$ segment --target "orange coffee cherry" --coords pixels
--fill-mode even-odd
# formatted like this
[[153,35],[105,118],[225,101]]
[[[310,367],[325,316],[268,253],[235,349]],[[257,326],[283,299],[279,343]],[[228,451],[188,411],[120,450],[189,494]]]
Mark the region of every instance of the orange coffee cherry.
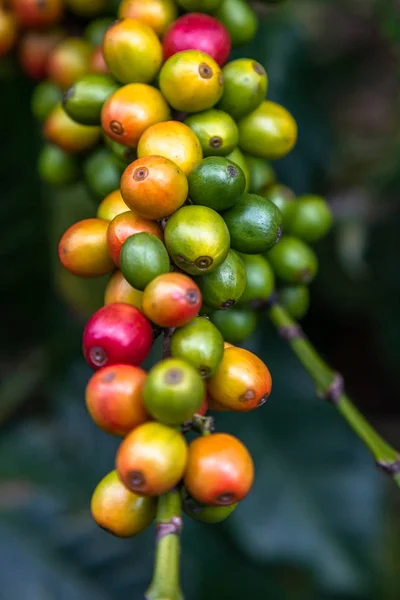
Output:
[[148,527],[152,522],[156,515],[156,498],[144,498],[127,489],[120,480],[116,471],[114,470],[101,480],[94,492],[91,502],[91,510],[93,518],[101,528],[118,537],[124,538],[131,537],[139,533]]
[[169,159],[178,165],[187,176],[191,171],[202,159],[202,150],[199,142],[196,136],[190,128],[183,123],[176,121],[167,121],[162,123],[158,123],[146,129],[139,141],[137,148],[138,158],[151,155],[162,156]]
[[126,168],[121,178],[121,194],[127,205],[138,214],[145,218],[158,220],[170,215],[183,205],[187,197],[188,191],[188,184],[186,176],[180,168],[169,159],[159,156],[146,156],[135,161]]
[[101,46],[99,46],[93,50],[89,61],[88,72],[90,73],[107,74],[112,75],[106,64]]
[[59,258],[64,268],[71,273],[80,277],[90,278],[102,276],[110,272],[114,269],[114,265],[108,251],[107,240],[107,233],[108,223],[102,219],[92,218],[80,221],[71,226],[64,234],[59,243],[58,250]]
[[126,18],[116,22],[107,29],[103,42],[103,52],[106,63],[112,74],[123,83],[149,83],[155,78],[162,64],[163,54],[161,43],[151,27],[138,19]]
[[201,294],[200,290],[194,281],[186,275],[178,273],[169,273],[158,276],[149,283],[143,292],[142,303],[143,313],[154,323],[162,327],[179,327],[184,325],[197,316],[201,306]]
[[132,287],[125,279],[121,271],[115,271],[111,277],[106,287],[104,300],[104,304],[123,303],[132,305],[142,310],[142,298],[143,292]]
[[151,419],[145,407],[143,399],[143,387],[147,377],[146,372],[139,367],[130,365],[112,365],[99,370],[92,375],[86,387],[85,398],[88,411],[97,426],[108,433],[124,436],[136,427]]
[[114,217],[129,210],[129,207],[125,203],[122,197],[119,189],[112,192],[105,197],[101,202],[98,207],[97,212],[97,217],[109,221],[113,221]]
[[122,87],[109,97],[102,108],[101,121],[104,130],[108,137],[126,146],[135,148],[142,134],[151,126],[170,118],[170,110],[160,91],[146,84],[131,84]]
[[254,354],[244,349],[236,347],[225,348],[222,360],[215,375],[207,380],[207,388],[210,395],[217,403],[231,410],[241,412],[253,410],[265,403],[271,393],[272,381],[270,373],[265,364]]
[[127,488],[139,494],[147,496],[158,496],[166,492],[178,483],[184,474],[187,462],[187,444],[184,437],[178,430],[156,422],[149,422],[140,426],[127,435],[122,442],[119,448],[116,459],[116,469],[121,480]]
[[161,228],[157,222],[151,221],[143,218],[132,211],[127,211],[116,216],[110,223],[108,229],[107,238],[109,253],[117,266],[119,266],[120,254],[122,245],[127,238],[137,233],[146,232],[156,236],[163,242],[163,234]]
[[177,18],[178,14],[177,8],[173,0],[123,0],[119,9],[119,18],[124,18],[128,17],[140,20],[150,26],[158,36],[162,36],[168,27]]
[[188,462],[184,478],[185,490],[196,500],[204,504],[213,506],[220,505],[228,506],[242,500],[250,491],[254,478],[254,466],[253,461],[246,447],[236,438],[228,434],[217,433],[195,439],[189,446]]
[[101,131],[100,127],[94,126],[88,126],[79,124],[72,120],[66,113],[60,104],[52,109],[44,124],[43,131],[44,137],[50,142],[56,145],[66,152],[75,153],[87,150],[96,144],[99,140]]
[[17,22],[15,17],[13,13],[4,10],[0,7],[0,57],[6,54],[14,45],[16,41],[17,37]]
[[37,28],[48,27],[59,22],[63,14],[64,4],[63,0],[41,0],[39,3],[38,0],[11,0],[11,9],[21,25],[31,28]]
[[47,66],[49,77],[63,90],[68,90],[76,80],[89,71],[89,64],[93,48],[91,44],[85,40],[81,38],[70,37],[60,42],[50,55]]
[[51,30],[43,32],[31,31],[26,33],[21,41],[19,51],[19,57],[21,65],[25,73],[30,77],[37,80],[45,78],[48,73],[48,61],[52,51],[60,42],[64,33],[60,30]]

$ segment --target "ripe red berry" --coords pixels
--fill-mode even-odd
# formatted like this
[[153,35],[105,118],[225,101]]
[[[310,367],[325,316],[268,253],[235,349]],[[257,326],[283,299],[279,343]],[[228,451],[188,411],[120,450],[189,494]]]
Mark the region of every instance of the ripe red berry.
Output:
[[163,39],[164,60],[177,53],[186,50],[199,50],[204,52],[211,56],[222,67],[227,60],[231,49],[231,41],[228,31],[222,23],[213,17],[202,13],[188,13],[175,21],[168,29]]
[[148,357],[152,344],[152,328],[149,322],[139,309],[133,306],[122,303],[115,303],[104,306],[95,313],[88,322],[83,333],[83,353],[89,365],[96,370],[107,365],[124,364],[139,365]]
[[143,311],[150,320],[161,327],[179,327],[184,325],[198,315],[202,302],[200,289],[191,278],[183,274],[177,273],[168,273],[156,277],[145,289],[142,298],[142,303]]

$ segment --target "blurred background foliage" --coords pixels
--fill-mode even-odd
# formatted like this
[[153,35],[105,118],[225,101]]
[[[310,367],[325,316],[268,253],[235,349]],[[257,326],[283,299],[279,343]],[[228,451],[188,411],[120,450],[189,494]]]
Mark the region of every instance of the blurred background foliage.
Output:
[[[94,526],[89,513],[90,496],[98,480],[112,468],[117,441],[98,430],[87,415],[83,398],[89,374],[80,352],[80,336],[85,319],[101,304],[104,281],[80,281],[59,270],[55,248],[60,234],[74,221],[94,214],[96,202],[81,185],[58,193],[42,187],[35,169],[41,142],[40,129],[29,113],[33,84],[25,79],[12,58],[0,64],[1,199],[0,210],[0,301],[2,309],[0,360],[0,600],[120,600],[141,598],[151,576],[154,541],[152,530],[131,541],[116,540]],[[335,216],[335,228],[317,248],[322,268],[312,288],[312,308],[303,326],[321,351],[344,375],[356,403],[395,446],[400,447],[400,350],[400,234],[400,113],[398,106],[400,31],[400,4],[394,0],[292,0],[274,7],[262,2],[253,3],[262,20],[255,42],[235,52],[236,56],[253,56],[265,65],[270,79],[268,97],[285,105],[299,122],[299,141],[293,153],[275,165],[280,179],[298,194],[312,191],[328,196]],[[246,597],[284,600],[397,600],[400,595],[400,503],[398,494],[372,464],[371,457],[330,406],[317,400],[308,377],[265,321],[247,345],[267,361],[274,378],[273,396],[264,410],[242,417],[218,414],[216,428],[237,434],[248,446],[255,459],[257,476],[254,490],[227,522],[214,526],[185,521],[182,560],[183,589],[188,600],[238,599]]]

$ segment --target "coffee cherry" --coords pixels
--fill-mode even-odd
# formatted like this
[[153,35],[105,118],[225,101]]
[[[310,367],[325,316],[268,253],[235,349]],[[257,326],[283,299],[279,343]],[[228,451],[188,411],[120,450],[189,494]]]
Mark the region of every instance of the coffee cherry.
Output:
[[40,121],[44,121],[55,106],[61,102],[62,98],[61,90],[51,81],[44,81],[36,86],[32,96],[31,107],[34,117]]
[[198,12],[194,12],[180,17],[169,27],[163,39],[163,47],[165,60],[179,52],[187,50],[196,50],[201,51],[212,57],[219,66],[223,66],[229,55],[231,47],[231,41],[227,30],[222,23],[213,17]]
[[273,203],[260,196],[252,194],[243,194],[239,201],[236,205],[225,212],[223,216],[231,237],[231,247],[240,252],[248,254],[258,254],[267,251],[279,241],[282,231],[282,217],[280,212]]
[[63,15],[64,4],[62,0],[44,0],[40,2],[36,0],[11,0],[10,5],[13,13],[21,25],[31,28],[46,28],[59,22]]
[[89,278],[102,276],[112,271],[114,267],[113,263],[108,252],[107,241],[107,232],[108,222],[95,218],[80,221],[71,226],[64,234],[59,243],[58,250],[59,258],[64,268],[76,276]]
[[84,163],[83,169],[86,182],[90,190],[98,199],[103,198],[109,194],[118,187],[121,175],[123,171],[123,166],[119,160],[106,148],[98,148],[88,156]]
[[197,316],[201,306],[201,294],[199,288],[192,279],[185,275],[178,273],[167,273],[156,278],[145,288],[142,299],[143,312],[152,322],[161,327],[179,327],[184,325]]
[[149,420],[150,417],[145,407],[143,397],[143,391],[147,375],[145,371],[138,367],[130,365],[114,365],[103,368],[92,375],[86,388],[85,399],[88,412],[98,427],[111,434],[124,436],[136,427]]
[[87,41],[81,38],[70,37],[60,42],[50,55],[47,66],[50,79],[54,81],[62,90],[66,90],[72,86],[74,82],[88,72],[89,62],[93,48]]
[[207,381],[207,389],[209,394],[215,401],[229,409],[240,412],[253,410],[265,403],[271,393],[272,381],[270,373],[266,365],[254,354],[244,349],[234,347],[225,349],[222,361],[215,375]]
[[313,195],[305,195],[298,198],[295,207],[293,218],[290,224],[289,230],[292,235],[300,238],[307,242],[311,243],[315,242],[326,235],[332,225],[332,214],[325,199],[321,197]]
[[17,38],[17,21],[13,13],[5,10],[0,6],[0,58],[6,54],[11,50],[15,43]]
[[77,79],[64,95],[63,102],[63,107],[66,113],[74,120],[78,123],[85,125],[101,125],[101,111],[104,104],[108,97],[120,87],[111,76],[98,74],[87,74]]
[[175,121],[167,121],[169,122],[158,123],[150,127],[144,132],[139,141],[137,149],[138,157],[142,157],[152,155],[156,155],[164,157],[172,161],[187,175],[203,158],[200,144],[196,136],[186,124]]
[[212,109],[193,115],[185,119],[185,124],[189,126],[196,135],[200,142],[204,156],[224,156],[230,153],[236,146],[238,142],[238,130],[235,121],[226,113],[220,110]]
[[125,18],[114,23],[105,33],[103,44],[103,52],[106,63],[113,75],[123,83],[149,83],[154,79],[162,63],[162,46],[153,29],[143,22],[132,18]]
[[83,353],[89,365],[95,370],[110,365],[120,364],[139,365],[146,359],[151,349],[153,336],[151,325],[142,312],[135,307],[124,303],[115,303],[104,306],[95,313],[88,322],[83,332]]
[[172,55],[164,64],[159,75],[159,83],[161,91],[171,106],[179,111],[190,112],[196,112],[208,109],[214,106],[221,97],[223,89],[223,76],[220,68],[213,58],[205,53],[195,50],[188,50]]
[[73,183],[78,179],[79,173],[78,165],[74,156],[66,153],[56,146],[48,144],[43,147],[43,148],[39,156],[38,165],[38,169],[41,179],[46,183],[53,186],[64,186]]
[[120,19],[128,17],[137,19],[149,25],[155,32],[158,36],[162,36],[170,25],[174,22],[178,15],[177,8],[173,0],[123,0],[120,5],[118,14]]
[[149,372],[144,388],[144,401],[146,408],[153,418],[167,425],[177,426],[186,422],[201,408],[205,395],[205,386],[197,370],[191,365],[180,359],[168,358],[155,365]]
[[240,254],[242,260],[243,260],[246,272],[246,287],[239,301],[242,305],[255,300],[267,300],[271,295],[275,286],[275,279],[273,270],[267,260],[262,255],[252,255]]
[[89,149],[98,142],[100,135],[100,127],[81,125],[74,121],[66,114],[61,105],[57,105],[51,111],[45,121],[43,131],[44,137],[50,142],[58,146],[66,152],[82,152]]
[[242,342],[253,334],[257,325],[257,317],[254,311],[234,307],[229,310],[217,310],[210,313],[210,318],[222,335],[225,340],[228,340],[237,344]]
[[244,498],[250,490],[254,477],[254,465],[251,457],[245,446],[236,438],[228,434],[217,433],[195,439],[189,446],[188,462],[184,478],[184,484],[187,491],[198,502],[213,506],[228,506],[236,503]]
[[268,254],[268,259],[275,273],[282,281],[293,284],[309,284],[314,278],[318,269],[318,260],[313,250],[305,243],[301,240],[297,238],[289,236],[284,236],[278,245],[273,248]]
[[172,259],[179,268],[193,275],[199,275],[211,272],[221,264],[227,256],[230,241],[228,229],[224,221],[220,215],[207,206],[183,206],[169,218],[165,230],[165,243]]
[[227,309],[234,305],[241,297],[246,287],[246,272],[244,264],[242,260],[238,254],[230,249],[224,261],[210,273],[204,275],[196,279],[201,291],[203,300],[208,306],[214,309]]
[[256,156],[270,160],[282,158],[290,152],[296,143],[297,137],[297,125],[291,114],[283,107],[275,103],[268,101],[264,101],[257,109],[239,121],[238,125],[239,131],[239,145],[242,150]]
[[107,240],[109,253],[116,265],[120,266],[120,255],[122,246],[127,238],[138,233],[148,232],[163,241],[163,234],[158,223],[143,218],[129,210],[118,215],[110,222],[107,233]]
[[19,50],[19,61],[24,73],[33,79],[40,80],[45,78],[48,74],[48,63],[49,57],[54,49],[60,42],[63,37],[63,33],[60,29],[45,31],[28,31],[23,37],[20,43]]
[[296,319],[302,319],[308,311],[310,302],[310,296],[308,287],[301,285],[289,285],[282,287],[279,291],[279,297],[282,304],[292,317]]
[[198,317],[183,327],[178,328],[172,335],[170,349],[172,357],[182,359],[196,368],[202,378],[207,378],[214,374],[222,358],[224,350],[224,342],[223,338],[216,327],[207,319]]
[[141,495],[148,496],[158,496],[168,491],[180,481],[186,469],[188,451],[185,439],[179,431],[160,423],[150,422],[142,425],[134,430],[123,440],[118,451],[116,459],[116,469],[121,480],[127,488]]
[[246,1],[242,0],[224,0],[218,9],[214,12],[214,16],[225,26],[229,33],[233,47],[235,47],[249,43],[256,35],[258,23],[257,17],[254,11]]
[[122,197],[119,189],[117,189],[107,195],[102,201],[99,205],[97,211],[97,217],[104,220],[108,221],[112,221],[114,217],[129,210]]
[[74,14],[84,17],[89,17],[99,15],[104,13],[108,7],[109,3],[109,0],[64,0],[66,4]]
[[248,166],[244,155],[239,148],[235,148],[234,150],[225,157],[226,158],[240,167],[244,174],[246,182],[244,193],[248,191],[250,183],[250,174]]
[[285,231],[289,228],[294,215],[296,203],[296,197],[293,191],[285,185],[280,184],[276,184],[264,190],[260,194],[275,204],[280,211],[282,215],[283,227]]
[[218,8],[221,4],[223,0],[177,0],[177,3],[184,9],[189,12],[196,11],[205,13],[212,12]]
[[138,233],[126,239],[122,246],[120,256],[120,268],[126,280],[135,288],[142,291],[155,278],[159,275],[170,272],[170,259],[164,244],[155,236],[149,233]]
[[109,97],[103,106],[101,116],[102,127],[107,135],[112,139],[126,146],[135,148],[141,136],[148,128],[157,123],[168,120],[170,116],[170,110],[162,95],[157,89],[145,84],[131,84],[122,87]]
[[238,503],[227,506],[208,506],[198,502],[185,493],[183,497],[182,507],[185,514],[197,521],[204,523],[208,523],[212,524],[222,522],[234,511]]
[[265,196],[262,192],[269,189],[275,184],[276,178],[275,172],[271,165],[263,159],[247,155],[245,156],[250,174],[250,182],[249,191],[252,193],[256,193]]
[[84,37],[91,45],[96,47],[101,45],[103,41],[105,34],[107,30],[113,23],[113,19],[108,17],[104,17],[102,18],[98,18],[91,21],[89,23],[86,27],[84,33]]
[[125,166],[129,164],[137,159],[137,154],[135,148],[130,148],[110,138],[106,135],[104,135],[104,141],[107,147],[118,160]]
[[111,75],[111,73],[104,59],[103,51],[101,46],[99,46],[93,50],[90,57],[89,61],[88,72],[93,73]]
[[207,206],[216,211],[223,211],[235,205],[244,191],[246,184],[245,176],[241,168],[231,161],[223,157],[209,157],[200,162],[191,172],[188,179],[189,187],[189,194],[191,201],[195,204]]
[[91,502],[91,510],[93,518],[100,527],[117,537],[126,538],[136,535],[148,527],[152,522],[156,515],[156,499],[139,496],[127,489],[121,482],[116,471],[112,471],[99,483],[94,492]]
[[224,77],[224,87],[222,96],[218,104],[218,108],[228,113],[236,120],[240,119],[254,111],[263,101],[267,92],[268,80],[265,70],[261,64],[251,59],[242,58],[228,62],[224,67],[222,72]]
[[121,272],[122,271],[116,271],[111,277],[106,287],[104,301],[104,305],[120,302],[132,305],[142,310],[142,298],[143,292],[135,289],[128,283]]
[[170,215],[182,206],[187,198],[188,190],[188,184],[186,176],[179,166],[167,158],[160,156],[146,156],[131,163],[125,170],[121,179],[121,193],[128,206],[138,214],[149,219],[161,219]]

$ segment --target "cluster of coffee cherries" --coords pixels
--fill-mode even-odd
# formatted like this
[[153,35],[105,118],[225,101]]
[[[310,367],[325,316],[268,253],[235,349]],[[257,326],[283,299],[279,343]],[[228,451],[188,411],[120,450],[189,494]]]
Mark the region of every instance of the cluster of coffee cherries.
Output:
[[[88,278],[111,274],[105,290],[104,306],[90,318],[83,333],[83,353],[94,372],[85,390],[88,413],[102,430],[123,438],[116,457],[116,469],[102,480],[92,498],[92,515],[101,526],[120,537],[134,536],[153,521],[158,497],[179,485],[186,514],[209,523],[223,520],[250,491],[255,471],[249,451],[235,436],[212,432],[208,411],[249,411],[259,408],[270,395],[272,382],[268,367],[253,353],[235,346],[256,328],[256,309],[266,303],[276,287],[289,311],[299,318],[308,310],[308,285],[317,272],[317,258],[309,245],[327,233],[332,221],[325,200],[316,196],[295,197],[291,190],[277,183],[269,161],[284,157],[296,143],[297,126],[287,109],[266,99],[268,80],[263,66],[249,57],[228,62],[231,46],[246,42],[255,34],[256,20],[251,7],[242,0],[125,0],[119,5],[119,20],[97,19],[87,26],[82,38],[66,37],[47,55],[45,80],[37,86],[33,99],[33,112],[42,122],[46,143],[38,163],[42,178],[51,185],[69,185],[82,176],[100,201],[94,217],[77,222],[65,232],[59,244],[60,262],[72,275]],[[158,336],[163,334],[163,358],[146,373],[142,366]],[[188,429],[201,434],[189,443],[185,436]]]

